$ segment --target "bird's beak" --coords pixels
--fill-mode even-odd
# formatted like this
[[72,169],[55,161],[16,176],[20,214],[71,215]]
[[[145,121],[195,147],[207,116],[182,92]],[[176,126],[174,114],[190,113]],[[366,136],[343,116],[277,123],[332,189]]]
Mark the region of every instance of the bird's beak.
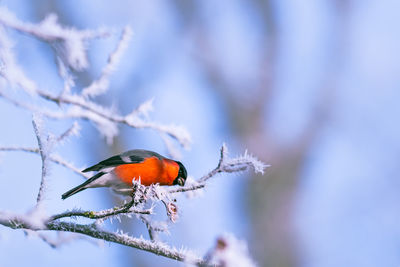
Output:
[[177,179],[177,184],[180,186],[184,186],[185,182],[184,178],[181,177]]

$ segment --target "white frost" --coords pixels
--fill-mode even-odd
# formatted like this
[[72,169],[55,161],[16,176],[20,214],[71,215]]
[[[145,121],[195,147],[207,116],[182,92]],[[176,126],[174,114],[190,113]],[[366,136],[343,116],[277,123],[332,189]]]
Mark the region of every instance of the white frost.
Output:
[[82,90],[82,95],[86,97],[92,97],[103,94],[108,90],[109,84],[109,78],[112,73],[117,69],[117,66],[121,59],[124,52],[128,46],[128,44],[132,36],[132,31],[130,27],[126,26],[123,31],[121,38],[114,52],[110,54],[109,59],[108,57],[108,62],[102,71],[100,78],[94,81],[87,87]]
[[217,266],[232,267],[253,267],[257,266],[255,262],[250,258],[247,246],[245,242],[237,239],[231,234],[224,234],[217,239],[217,243],[214,248],[210,251],[206,257],[208,263],[212,264],[216,264]]
[[225,172],[231,173],[232,172],[237,172],[246,170],[250,167],[254,169],[255,173],[259,173],[264,174],[265,167],[266,168],[270,166],[259,160],[255,157],[249,154],[246,150],[244,154],[235,158],[228,158],[228,151],[227,147],[224,143],[221,148],[221,156],[220,165],[221,169]]

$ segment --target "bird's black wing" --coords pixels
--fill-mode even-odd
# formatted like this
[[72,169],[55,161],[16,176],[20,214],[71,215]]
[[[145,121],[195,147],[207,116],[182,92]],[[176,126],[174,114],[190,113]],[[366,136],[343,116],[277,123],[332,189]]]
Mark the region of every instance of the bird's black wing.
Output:
[[143,162],[146,158],[152,157],[156,157],[160,159],[164,158],[163,157],[157,153],[151,151],[138,149],[134,149],[136,150],[132,150],[122,153],[123,154],[113,156],[107,159],[102,161],[97,164],[87,168],[82,171],[83,172],[94,171],[99,171],[105,168],[114,167],[119,165],[135,163],[139,163]]

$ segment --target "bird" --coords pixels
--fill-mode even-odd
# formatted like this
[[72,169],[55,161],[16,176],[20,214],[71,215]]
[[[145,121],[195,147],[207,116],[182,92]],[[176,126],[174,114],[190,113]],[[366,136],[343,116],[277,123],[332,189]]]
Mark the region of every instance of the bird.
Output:
[[71,196],[88,188],[105,187],[110,187],[117,193],[123,195],[130,195],[132,191],[133,180],[139,181],[143,185],[148,186],[152,184],[171,186],[175,185],[184,186],[187,178],[187,170],[181,162],[170,159],[152,151],[141,149],[130,150],[118,155],[113,156],[83,170],[82,172],[97,171],[96,174],[81,184],[64,193],[62,197],[63,200]]

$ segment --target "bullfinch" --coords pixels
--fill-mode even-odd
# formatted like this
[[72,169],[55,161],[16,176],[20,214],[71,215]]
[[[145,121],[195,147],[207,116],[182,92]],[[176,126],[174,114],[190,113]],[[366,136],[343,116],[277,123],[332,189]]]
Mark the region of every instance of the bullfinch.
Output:
[[132,192],[133,180],[140,181],[142,185],[148,186],[152,184],[157,184],[170,186],[175,185],[184,186],[187,177],[187,173],[186,169],[181,162],[169,159],[155,152],[141,149],[134,149],[111,157],[83,170],[82,172],[96,171],[97,173],[83,183],[73,188],[62,195],[62,200],[88,188],[105,187],[109,187],[119,194],[128,195]]

